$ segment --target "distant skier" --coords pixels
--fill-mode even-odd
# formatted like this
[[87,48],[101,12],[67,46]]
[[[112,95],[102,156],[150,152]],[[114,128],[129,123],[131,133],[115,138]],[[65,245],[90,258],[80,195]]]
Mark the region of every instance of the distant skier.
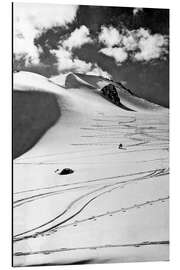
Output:
[[119,144],[118,148],[124,150],[128,149],[126,148],[121,144]]

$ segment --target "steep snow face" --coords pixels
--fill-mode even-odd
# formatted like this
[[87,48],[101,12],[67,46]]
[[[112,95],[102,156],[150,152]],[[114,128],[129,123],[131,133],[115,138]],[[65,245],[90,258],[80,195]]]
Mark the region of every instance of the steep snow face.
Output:
[[[61,83],[62,78],[53,82],[39,75],[24,72],[20,72],[14,75],[14,89],[19,90],[49,91],[56,95],[61,109],[61,117],[55,125],[51,127],[34,147],[14,161],[14,266],[21,266],[51,264],[61,264],[76,263],[86,261],[91,263],[106,262],[123,262],[168,260],[169,254],[168,202],[169,198],[169,158],[168,111],[153,104],[146,109],[139,106],[143,101],[116,86],[120,100],[126,106],[134,106],[134,111],[127,111],[110,102],[102,96],[100,84],[109,85],[110,81],[99,77],[75,74],[66,78],[66,84]],[[59,175],[58,171],[63,171],[66,167],[74,172],[67,175]],[[64,88],[68,82],[68,89]],[[118,145],[122,144],[121,150]]]
[[93,88],[91,89],[96,89],[96,87],[92,84],[91,84],[88,82],[82,79],[76,75],[71,73],[72,74],[69,74],[66,78],[65,84],[65,88],[75,88],[88,87],[89,89]]
[[166,109],[156,104],[154,104],[148,101],[134,95],[130,90],[123,87],[120,83],[114,82],[104,78],[90,75],[78,74],[70,74],[66,77],[66,81],[65,84],[67,88],[81,88],[96,89],[99,93],[99,94],[103,93],[103,96],[107,98],[116,105],[120,106],[122,109],[129,110],[133,110],[137,112],[142,111],[146,112],[150,111],[152,113],[153,111],[157,112],[158,111],[162,111],[166,110]]

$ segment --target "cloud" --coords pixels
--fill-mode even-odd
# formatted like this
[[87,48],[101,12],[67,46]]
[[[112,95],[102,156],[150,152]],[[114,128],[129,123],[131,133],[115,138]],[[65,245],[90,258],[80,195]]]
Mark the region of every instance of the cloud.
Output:
[[[113,57],[118,65],[130,58],[136,61],[148,61],[152,59],[156,59],[161,57],[165,53],[167,53],[168,40],[166,36],[159,34],[151,34],[150,31],[143,28],[140,28],[136,30],[131,30],[124,29],[124,31],[120,34],[117,29],[113,28],[107,28],[103,26],[101,31],[99,35],[99,40],[107,46],[98,51],[108,56]],[[112,46],[116,45],[116,47]]]
[[57,56],[58,64],[58,68],[59,72],[63,73],[66,72],[76,72],[83,73],[91,75],[102,76],[102,77],[111,78],[111,75],[107,72],[103,70],[95,63],[95,64],[88,62],[88,63],[76,57],[73,57],[72,52],[68,50],[61,46],[60,46],[58,50],[51,50],[51,53],[55,54],[56,58]]
[[134,31],[127,31],[126,34],[123,35],[122,41],[122,45],[126,51],[133,51],[137,49],[138,47],[138,41],[136,35],[132,32]]
[[14,6],[14,54],[22,54],[26,53],[27,57],[27,62],[31,60],[34,64],[39,62],[39,51],[34,44],[34,39],[38,34],[42,32],[43,29],[48,28],[55,26],[65,25],[68,23],[73,21],[76,15],[77,10],[78,6],[70,5],[43,4],[31,3],[15,3]]
[[111,47],[120,43],[122,37],[117,29],[111,26],[108,28],[104,26],[102,26],[101,29],[101,31],[98,37],[99,41],[108,47]]
[[61,46],[60,46],[58,50],[51,50],[51,53],[55,54],[56,58],[57,56],[58,64],[58,69],[60,72],[69,71],[69,70],[73,71],[80,72],[84,73],[89,71],[91,69],[92,65],[91,63],[86,63],[86,62],[81,60],[77,58],[73,58],[71,51],[66,50],[66,49]]
[[68,23],[73,21],[76,15],[77,10],[78,6],[72,5],[47,4],[29,3],[15,3],[14,6],[14,12],[15,18],[17,17],[21,20],[29,21],[34,27],[41,28],[48,28],[54,26],[65,25]]
[[167,48],[168,42],[167,37],[164,36],[160,34],[157,34],[151,35],[148,30],[145,30],[141,28],[137,33],[137,35],[139,38],[138,44],[139,52],[135,53],[134,58],[138,61],[149,61],[149,60],[158,58],[166,52],[167,52],[166,46]]
[[39,63],[39,55],[37,47],[34,44],[34,37],[38,34],[38,30],[34,28],[34,26],[27,20],[16,19],[15,23],[14,24],[14,38],[13,42],[14,48],[14,53],[19,55],[21,54],[25,54],[27,55],[26,60],[28,65],[28,58],[31,58],[33,62],[37,63],[38,61]]
[[114,58],[117,64],[120,64],[126,60],[128,56],[128,54],[125,50],[124,48],[118,47],[110,47],[106,48],[102,48],[99,52],[100,52],[106,55]]
[[59,72],[63,72],[62,73],[71,71],[75,72],[84,73],[91,75],[102,76],[102,77],[111,78],[111,75],[107,72],[103,70],[96,64],[88,62],[88,63],[84,61],[79,59],[78,57],[74,57],[72,51],[73,48],[80,48],[83,44],[91,42],[93,42],[89,35],[89,30],[86,26],[82,25],[80,28],[76,29],[70,34],[69,38],[63,41],[59,47],[58,50],[51,50],[51,54],[52,52],[56,57],[58,61],[58,68]]
[[85,26],[83,25],[79,28],[74,30],[70,35],[70,37],[63,42],[63,47],[65,47],[71,50],[73,49],[71,48],[80,48],[83,44],[88,43],[94,42],[93,41],[89,34],[89,29]]
[[[99,52],[100,52],[108,56],[113,57],[118,65],[125,61],[127,59],[128,55],[124,48],[122,48],[123,35],[119,33],[119,31],[115,28],[111,26],[109,27],[103,26],[101,27],[101,31],[99,34],[98,38],[99,42],[100,42],[107,46],[106,47],[99,50]],[[117,46],[116,47],[113,47],[113,46]],[[118,48],[117,45],[119,46]]]

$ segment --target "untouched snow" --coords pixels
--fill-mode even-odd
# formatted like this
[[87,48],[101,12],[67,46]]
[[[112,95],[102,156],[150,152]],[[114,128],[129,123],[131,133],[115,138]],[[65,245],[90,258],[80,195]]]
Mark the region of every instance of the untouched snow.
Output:
[[[42,76],[28,72],[19,72],[14,75],[14,89],[19,90],[47,91],[56,94],[61,110],[61,116],[59,120],[41,139],[31,150],[14,160],[14,266],[20,266],[50,264],[65,264],[83,262],[91,263],[106,262],[123,262],[169,260],[169,221],[168,210],[169,192],[168,173],[169,159],[168,110],[145,100],[133,96],[122,89],[117,90],[122,103],[135,111],[126,111],[114,105],[100,95],[100,88],[112,82],[99,77],[75,74],[48,79]],[[57,175],[56,170],[61,170],[66,167],[74,170],[74,174],[64,175]],[[123,144],[123,149],[118,149],[119,142]],[[68,79],[68,89],[64,87]]]

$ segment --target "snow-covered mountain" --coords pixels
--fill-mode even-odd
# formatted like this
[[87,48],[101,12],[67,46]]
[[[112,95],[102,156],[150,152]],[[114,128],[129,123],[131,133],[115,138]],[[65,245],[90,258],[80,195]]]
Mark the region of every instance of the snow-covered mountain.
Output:
[[[40,75],[28,72],[19,72],[14,74],[14,89],[21,91],[43,91],[53,93],[56,97],[62,114],[58,120],[29,151],[14,160],[14,266],[49,264],[64,264],[88,261],[92,263],[101,262],[152,261],[159,260],[168,260],[168,206],[169,194],[168,187],[169,159],[168,148],[169,144],[168,127],[168,109],[152,103],[137,96],[120,84],[101,77],[72,73],[61,75],[48,79]],[[58,174],[65,168],[71,168],[73,173],[66,175]],[[121,150],[118,145],[122,144]]]

